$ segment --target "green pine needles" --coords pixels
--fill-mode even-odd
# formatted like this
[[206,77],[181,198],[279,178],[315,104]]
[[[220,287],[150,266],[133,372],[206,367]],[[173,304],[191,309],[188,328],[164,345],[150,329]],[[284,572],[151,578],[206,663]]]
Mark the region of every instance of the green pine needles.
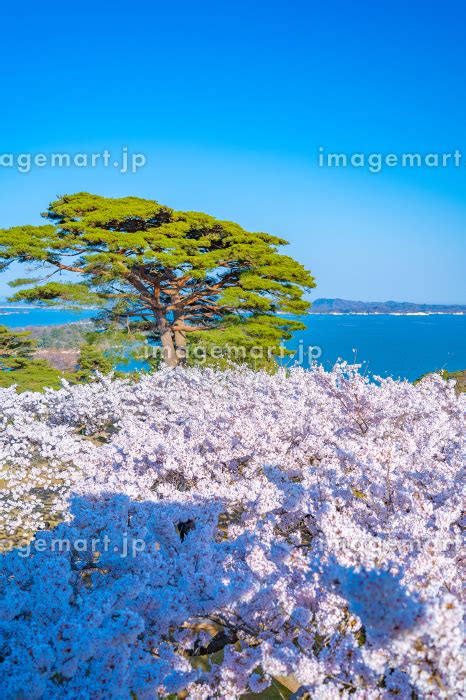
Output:
[[19,391],[29,390],[34,391],[42,390],[44,386],[59,388],[60,384],[61,373],[51,367],[45,360],[33,357],[37,346],[37,341],[31,337],[30,333],[26,331],[13,331],[0,324],[0,387],[3,388],[15,384]]
[[[261,355],[267,359],[279,353],[282,341],[291,337],[291,333],[306,326],[286,316],[304,314],[310,305],[302,296],[315,285],[314,278],[302,265],[278,250],[288,242],[270,234],[248,232],[236,223],[219,220],[204,213],[176,211],[155,201],[131,197],[113,199],[85,193],[64,196],[51,204],[44,216],[49,223],[42,226],[22,226],[0,230],[0,266],[4,268],[14,262],[25,263],[34,269],[35,277],[18,280],[14,285],[23,288],[14,294],[12,300],[97,308],[103,329],[126,329],[128,333],[143,333],[150,345],[159,344],[170,367],[189,360],[189,346],[200,346],[207,350],[215,346],[239,348],[238,360],[251,364]],[[219,361],[225,360],[225,352],[216,350]]]

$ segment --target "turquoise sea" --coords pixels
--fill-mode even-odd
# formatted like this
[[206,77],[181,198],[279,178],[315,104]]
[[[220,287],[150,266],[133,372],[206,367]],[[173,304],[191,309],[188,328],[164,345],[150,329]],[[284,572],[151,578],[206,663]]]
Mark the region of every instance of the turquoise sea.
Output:
[[95,315],[95,311],[73,311],[56,308],[55,309],[31,307],[13,307],[9,306],[3,307],[0,304],[0,325],[7,326],[13,328],[19,328],[29,326],[58,325],[85,320]]
[[[466,315],[452,315],[401,316],[391,315],[334,315],[312,314],[303,319],[309,328],[296,334],[287,346],[296,351],[295,360],[307,367],[311,358],[321,354],[317,361],[329,369],[339,357],[348,361],[361,363],[369,373],[413,380],[426,372],[441,369],[453,370],[466,369]],[[16,309],[0,307],[0,324],[12,327],[59,324],[86,319],[92,316],[94,312],[71,312],[67,310],[28,308]]]
[[[428,315],[424,316],[372,315],[336,315],[312,314],[306,317],[307,331],[297,332],[288,347],[298,350],[298,358],[302,347],[305,360],[304,364],[308,365],[309,346],[319,346],[321,353],[318,362],[329,368],[340,358],[350,362],[359,362],[371,374],[414,380],[426,372],[443,369],[452,370],[466,369],[466,315]],[[319,352],[315,350],[310,353],[314,357]]]

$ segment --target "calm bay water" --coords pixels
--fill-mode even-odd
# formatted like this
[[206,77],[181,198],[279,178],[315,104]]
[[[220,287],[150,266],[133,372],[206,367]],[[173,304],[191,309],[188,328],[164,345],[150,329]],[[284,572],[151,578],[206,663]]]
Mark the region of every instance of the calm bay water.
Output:
[[[369,373],[413,380],[426,372],[443,369],[458,370],[466,368],[466,315],[397,316],[393,315],[340,315],[336,316],[315,314],[306,317],[307,330],[297,333],[288,346],[293,349],[310,346],[320,346],[322,354],[318,361],[328,369],[340,358],[350,362],[362,363]],[[306,352],[304,366],[308,365]]]
[[[356,361],[362,363],[369,373],[413,380],[426,372],[442,369],[457,370],[466,368],[466,316],[453,315],[405,316],[381,315],[330,315],[312,314],[303,319],[308,327],[306,331],[296,333],[289,347],[303,353],[304,366],[308,366],[308,346],[320,346],[322,354],[318,361],[328,369],[340,358],[352,362]],[[57,309],[4,309],[0,308],[0,324],[15,328],[33,325],[53,325],[88,319],[94,312],[73,312]]]
[[60,325],[87,319],[95,315],[95,311],[73,311],[61,309],[35,308],[30,308],[24,307],[20,309],[0,306],[0,324],[12,328],[17,328],[29,326]]

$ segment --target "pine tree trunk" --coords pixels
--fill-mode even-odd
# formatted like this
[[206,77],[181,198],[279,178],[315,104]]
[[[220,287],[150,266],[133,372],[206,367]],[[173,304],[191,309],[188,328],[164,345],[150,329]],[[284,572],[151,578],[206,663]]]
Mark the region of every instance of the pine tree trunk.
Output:
[[161,343],[163,352],[163,358],[167,366],[173,368],[178,365],[178,359],[173,338],[171,329],[167,326],[160,334]]
[[177,360],[179,364],[184,365],[186,362],[186,344],[187,346],[186,331],[175,331],[174,335],[176,350]]

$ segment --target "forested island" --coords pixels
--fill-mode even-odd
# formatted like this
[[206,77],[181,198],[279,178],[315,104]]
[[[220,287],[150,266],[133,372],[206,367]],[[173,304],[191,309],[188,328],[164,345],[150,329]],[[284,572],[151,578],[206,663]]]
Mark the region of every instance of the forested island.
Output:
[[368,302],[340,299],[320,298],[313,301],[311,308],[309,313],[320,314],[404,314],[408,315],[415,314],[466,314],[466,305],[417,304],[419,303],[390,301],[380,302]]

